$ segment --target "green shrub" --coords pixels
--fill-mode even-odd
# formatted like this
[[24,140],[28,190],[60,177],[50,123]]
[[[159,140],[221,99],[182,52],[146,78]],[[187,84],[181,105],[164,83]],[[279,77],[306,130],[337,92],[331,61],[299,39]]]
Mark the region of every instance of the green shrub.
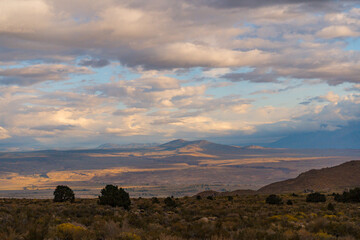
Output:
[[311,202],[315,203],[320,202],[326,202],[326,197],[325,195],[318,192],[316,192],[314,193],[308,194],[306,198],[306,202]]
[[75,198],[75,196],[72,190],[68,186],[61,185],[57,186],[53,194],[54,196],[53,202],[65,202],[67,201],[74,202]]
[[274,194],[269,195],[266,199],[266,203],[269,204],[274,204],[278,205],[283,203],[281,198],[278,196]]
[[113,207],[117,206],[122,207],[125,209],[129,209],[131,204],[130,198],[128,193],[123,189],[113,185],[106,185],[101,191],[101,196],[99,196],[99,201],[97,202],[101,205],[109,205]]

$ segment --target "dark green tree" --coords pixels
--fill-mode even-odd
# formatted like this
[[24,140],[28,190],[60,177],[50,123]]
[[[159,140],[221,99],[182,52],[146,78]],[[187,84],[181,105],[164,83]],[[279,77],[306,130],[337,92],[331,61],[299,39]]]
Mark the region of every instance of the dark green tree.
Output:
[[129,195],[124,189],[120,188],[117,187],[119,186],[110,185],[106,185],[101,191],[101,196],[99,196],[99,201],[97,202],[101,205],[109,205],[113,207],[114,207],[118,206],[128,210],[130,208],[131,202]]
[[311,202],[315,203],[320,202],[326,202],[326,197],[325,195],[318,192],[316,192],[314,193],[308,194],[306,198],[306,202]]
[[266,203],[268,204],[271,204],[278,205],[283,203],[282,199],[278,196],[274,194],[269,195],[266,199]]
[[67,186],[62,185],[58,185],[60,186],[57,186],[53,194],[54,196],[54,202],[64,202],[68,201],[70,202],[74,202],[75,198],[74,191],[73,193],[72,189]]

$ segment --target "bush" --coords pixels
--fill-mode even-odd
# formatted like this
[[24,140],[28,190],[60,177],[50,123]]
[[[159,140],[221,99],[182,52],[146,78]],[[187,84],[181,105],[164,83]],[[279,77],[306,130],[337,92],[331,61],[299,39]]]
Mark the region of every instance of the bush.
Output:
[[336,210],[335,209],[334,205],[331,203],[330,202],[327,206],[327,210],[332,211]]
[[315,203],[320,202],[326,202],[326,197],[325,195],[318,192],[314,192],[316,193],[312,193],[308,195],[307,194],[306,201],[307,202],[311,202]]
[[83,236],[86,231],[87,230],[83,227],[78,225],[76,225],[69,223],[65,223],[58,225],[56,228],[56,236],[60,238],[61,239],[71,240],[76,239],[80,239],[82,235]]
[[335,194],[334,199],[335,201],[340,202],[351,202],[356,203],[360,202],[360,188],[355,188],[348,191],[344,191],[342,195],[338,194]]
[[67,186],[62,185],[58,185],[60,186],[57,186],[53,194],[54,196],[54,202],[65,202],[67,201],[74,202],[75,198],[75,196],[72,190],[72,189]]
[[197,195],[196,198],[197,200],[201,200],[203,198],[199,195]]
[[160,202],[157,197],[153,197],[152,199],[152,203],[155,204],[161,203]]
[[233,197],[232,196],[228,196],[228,201],[233,201]]
[[293,205],[293,204],[292,200],[289,200],[285,203],[288,205]]
[[164,202],[167,207],[176,207],[177,205],[175,201],[172,199],[174,198],[168,197],[164,199]]
[[281,198],[278,196],[274,194],[269,195],[266,199],[266,203],[271,204],[276,204],[278,205],[283,203]]
[[131,204],[130,198],[128,193],[123,189],[113,185],[106,185],[101,191],[101,196],[99,196],[99,201],[97,202],[101,205],[109,205],[113,207],[120,206],[118,207],[122,207],[125,209],[129,209]]

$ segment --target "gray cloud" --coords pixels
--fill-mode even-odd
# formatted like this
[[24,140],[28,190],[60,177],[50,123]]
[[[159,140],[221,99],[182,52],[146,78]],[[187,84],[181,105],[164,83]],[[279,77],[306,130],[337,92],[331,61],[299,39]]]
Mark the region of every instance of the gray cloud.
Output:
[[106,59],[83,59],[79,64],[79,65],[84,66],[89,66],[95,68],[99,68],[104,67],[110,64],[110,62]]
[[258,71],[260,70],[256,69],[254,71],[243,73],[228,73],[221,76],[221,78],[223,78],[229,80],[233,82],[244,81],[259,82],[257,83],[266,82],[278,82],[277,77],[278,79],[279,75],[275,73],[271,72]]
[[[257,7],[269,6],[273,5],[292,4],[304,4],[308,5],[312,7],[323,7],[330,3],[334,3],[336,1],[332,0],[254,0],[250,1],[246,0],[199,0],[200,3],[215,7],[227,8],[248,7],[252,8]],[[346,1],[341,1],[344,2],[354,2],[354,0],[344,0]]]
[[73,128],[76,126],[72,125],[45,125],[41,126],[34,127],[31,129],[44,131],[51,132],[52,132],[56,130],[62,131],[74,129]]
[[40,65],[33,65],[25,67],[19,68],[10,68],[0,69],[0,84],[11,85],[20,85],[27,86],[42,82],[49,81],[58,81],[67,80],[70,74],[90,74],[92,73],[88,68],[84,67],[77,67],[68,65],[58,64],[44,64]]

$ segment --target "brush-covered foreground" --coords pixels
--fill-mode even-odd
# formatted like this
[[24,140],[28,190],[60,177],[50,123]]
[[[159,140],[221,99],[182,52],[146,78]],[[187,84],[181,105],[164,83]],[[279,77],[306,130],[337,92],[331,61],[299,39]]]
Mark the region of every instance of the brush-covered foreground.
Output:
[[[266,195],[223,197],[217,197],[213,199],[190,197],[174,199],[176,206],[166,205],[163,198],[155,199],[132,199],[131,209],[127,211],[121,208],[116,208],[98,205],[96,199],[78,199],[73,203],[55,203],[51,200],[7,199],[0,199],[0,240],[26,239],[31,240],[53,239],[64,240],[80,240],[151,239],[349,239],[360,239],[360,213],[359,204],[333,202],[333,197],[328,195],[326,203],[309,203],[305,201],[306,195],[290,195],[281,195],[285,204],[279,205],[265,204]],[[335,206],[334,210],[328,207],[329,202]],[[287,205],[288,200],[292,201],[293,205]]]

